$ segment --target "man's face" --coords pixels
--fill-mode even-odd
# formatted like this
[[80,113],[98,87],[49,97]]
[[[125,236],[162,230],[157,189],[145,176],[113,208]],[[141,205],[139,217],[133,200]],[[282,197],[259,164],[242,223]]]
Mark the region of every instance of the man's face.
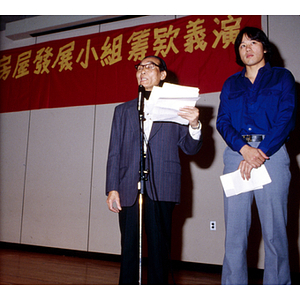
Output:
[[260,67],[265,65],[264,53],[265,55],[266,51],[264,51],[263,46],[261,42],[255,40],[251,40],[245,33],[239,48],[239,53],[242,61],[245,65],[246,66],[258,66]]
[[[140,64],[140,69],[142,70],[137,69],[136,76],[138,84],[139,85],[143,85],[146,91],[152,91],[152,90],[154,86],[158,86],[160,81],[165,79],[167,74],[166,71],[160,71],[159,67],[155,65],[160,65],[160,60],[154,57],[147,57],[149,58],[145,58]],[[150,68],[142,67],[141,66],[146,66],[146,65]]]

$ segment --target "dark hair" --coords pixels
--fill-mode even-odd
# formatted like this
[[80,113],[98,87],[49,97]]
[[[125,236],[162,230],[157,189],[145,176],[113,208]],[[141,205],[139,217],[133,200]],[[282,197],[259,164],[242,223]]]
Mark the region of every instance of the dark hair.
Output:
[[237,64],[241,66],[245,66],[240,57],[239,50],[240,45],[242,41],[244,34],[246,34],[251,40],[255,40],[262,43],[264,51],[267,51],[264,55],[265,62],[269,62],[271,55],[271,45],[268,38],[264,32],[261,29],[253,27],[246,27],[240,31],[235,41],[234,48],[235,48],[236,60]]
[[144,59],[143,60],[147,58],[152,58],[150,57],[158,59],[160,62],[159,67],[160,71],[167,71],[167,67],[165,61],[161,58],[157,56],[153,55],[151,55],[144,57]]

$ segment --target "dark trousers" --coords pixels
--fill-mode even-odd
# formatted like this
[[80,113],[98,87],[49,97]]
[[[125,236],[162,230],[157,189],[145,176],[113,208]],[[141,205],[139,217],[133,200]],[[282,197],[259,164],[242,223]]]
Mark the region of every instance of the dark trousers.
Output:
[[[148,267],[147,280],[148,284],[168,284],[168,267],[170,255],[172,214],[175,204],[171,202],[153,201],[146,196],[144,197],[143,214],[143,220],[147,237],[148,253]],[[138,213],[139,207],[137,200],[134,205],[130,207],[123,207],[119,214],[119,222],[121,233],[121,264],[119,284],[138,284],[138,264],[139,256],[138,254],[139,234]]]

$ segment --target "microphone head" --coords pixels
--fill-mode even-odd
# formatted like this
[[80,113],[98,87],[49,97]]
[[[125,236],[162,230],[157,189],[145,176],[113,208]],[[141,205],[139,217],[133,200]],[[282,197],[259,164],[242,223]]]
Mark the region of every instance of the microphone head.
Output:
[[145,89],[143,85],[139,85],[138,94],[138,104],[137,108],[139,112],[142,112],[143,110],[144,103],[143,105],[144,98],[144,95]]
[[139,93],[142,92],[142,93],[145,92],[145,89],[143,85],[139,85]]

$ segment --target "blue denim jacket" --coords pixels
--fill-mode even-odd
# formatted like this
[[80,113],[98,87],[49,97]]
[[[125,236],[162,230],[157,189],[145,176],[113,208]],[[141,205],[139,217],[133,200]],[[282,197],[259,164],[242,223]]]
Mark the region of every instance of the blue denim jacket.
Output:
[[241,136],[246,135],[260,134],[265,135],[265,139],[258,146],[266,155],[271,156],[284,144],[295,125],[296,113],[296,93],[295,80],[291,72],[284,68],[272,67],[268,63],[260,69],[254,83],[245,77],[246,68],[228,78],[224,83],[220,97],[220,103],[217,120],[217,129],[229,147],[235,151],[239,151],[246,143]]

